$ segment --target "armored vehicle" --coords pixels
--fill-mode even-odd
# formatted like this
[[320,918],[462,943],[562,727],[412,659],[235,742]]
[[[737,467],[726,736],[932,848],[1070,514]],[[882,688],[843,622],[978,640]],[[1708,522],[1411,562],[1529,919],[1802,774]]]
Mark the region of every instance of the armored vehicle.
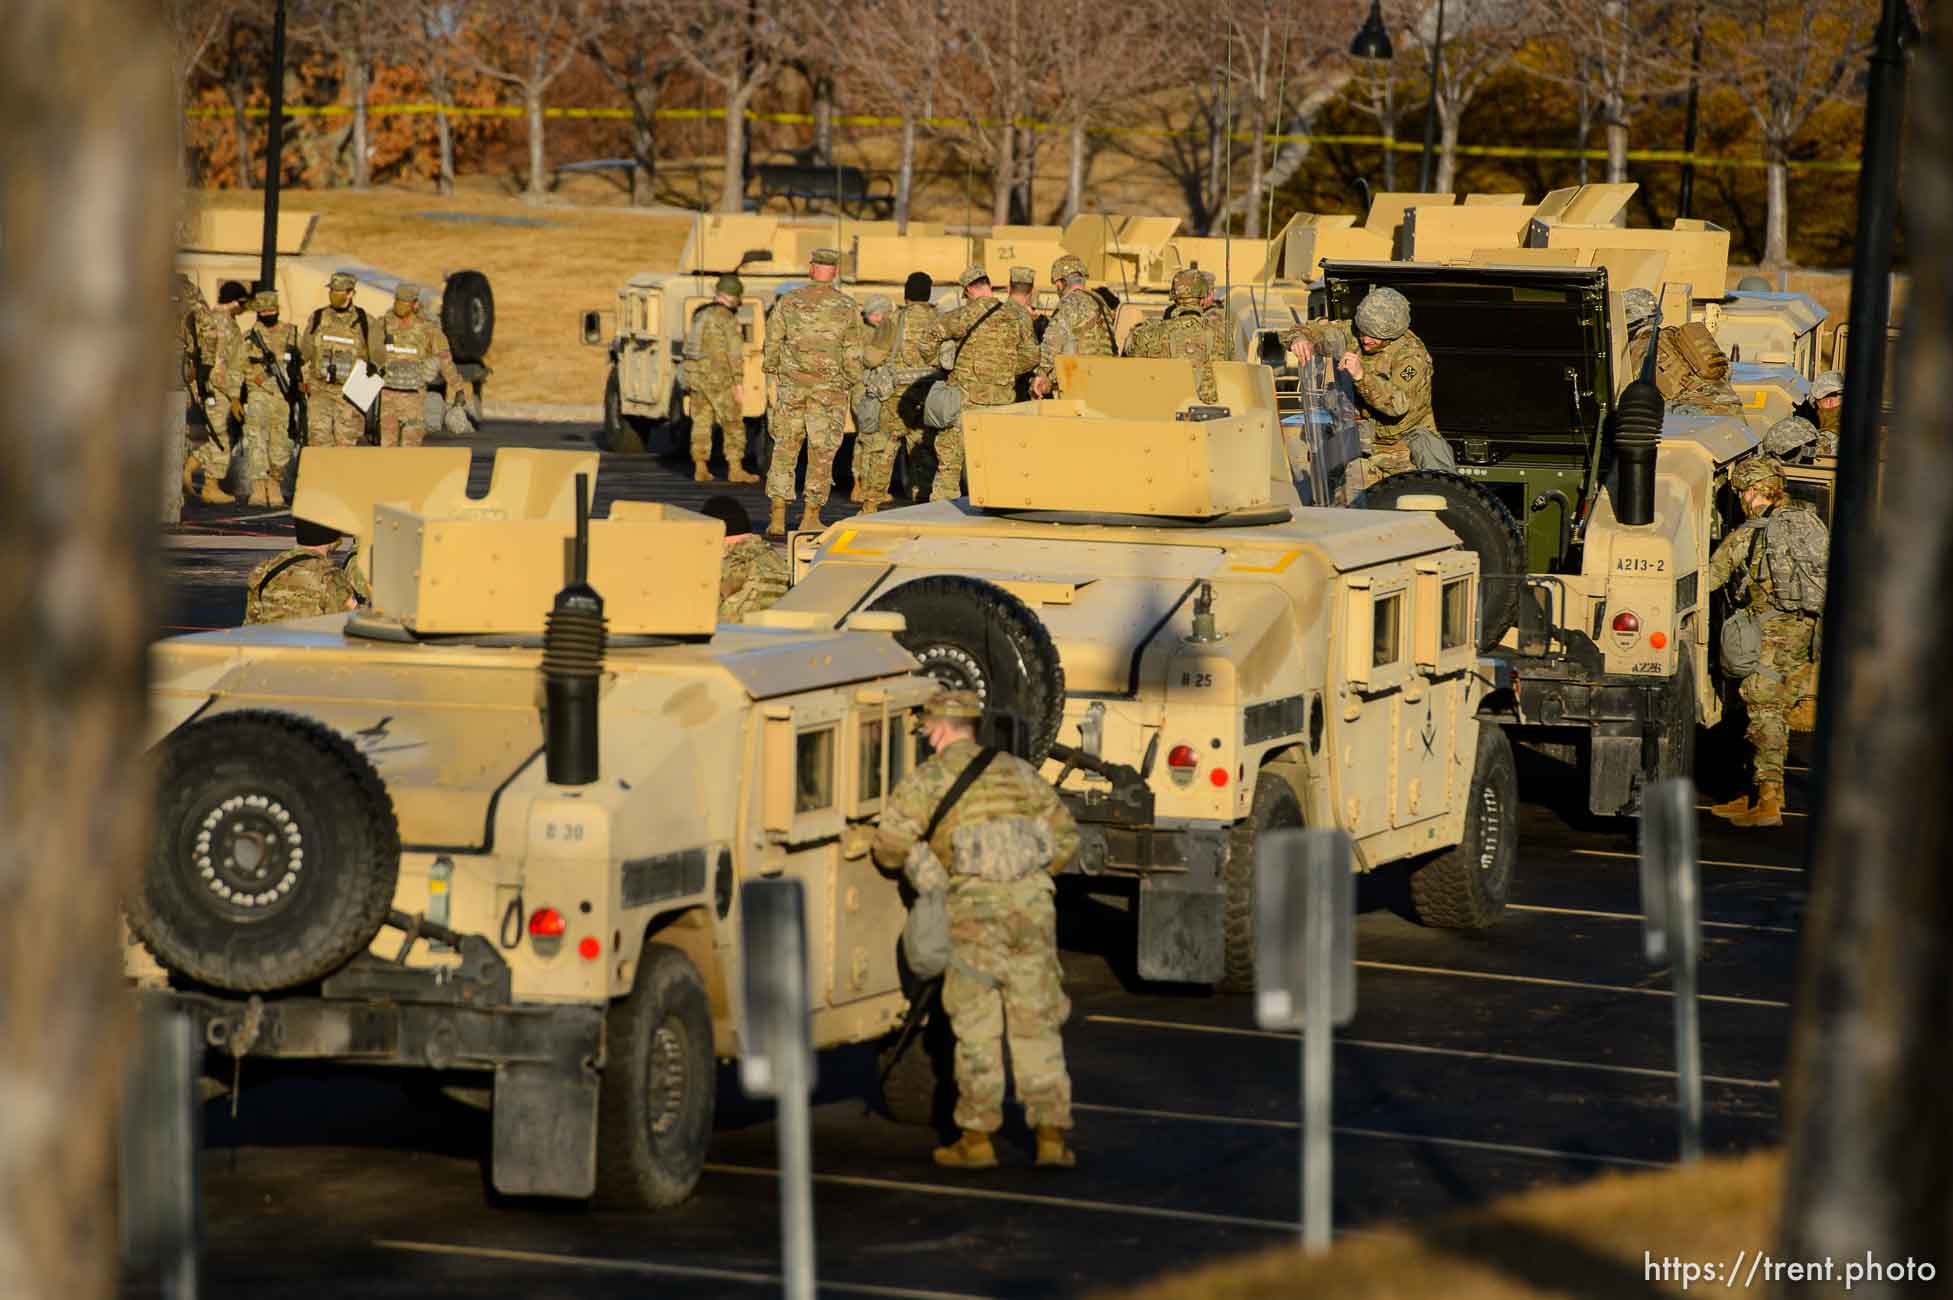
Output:
[[1264,829],[1305,825],[1348,831],[1360,870],[1405,871],[1415,912],[1429,924],[1483,928],[1498,919],[1511,885],[1516,835],[1514,761],[1501,728],[1481,722],[1488,687],[1479,656],[1477,560],[1431,512],[1446,501],[1419,497],[1391,513],[1304,507],[1294,479],[1313,475],[1322,447],[1288,445],[1267,367],[1218,362],[1219,405],[1200,405],[1188,362],[1061,357],[1062,400],[965,410],[969,497],[866,515],[795,539],[796,583],[771,614],[832,630],[865,610],[903,615],[902,642],[933,677],[980,693],[1003,742],[1040,764],[1079,821],[1083,845],[1070,871],[1102,883],[1136,882],[1138,972],[1145,978],[1247,986],[1253,977],[1254,842]]
[[936,689],[892,636],[901,619],[869,611],[822,626],[716,626],[723,526],[679,509],[625,501],[586,526],[573,483],[595,475],[597,456],[503,450],[487,497],[468,497],[466,449],[314,450],[306,456],[294,513],[358,534],[373,579],[371,610],[164,640],[153,650],[153,733],[160,789],[152,850],[128,909],[133,933],[161,967],[158,993],[194,1015],[199,1035],[218,1059],[290,1058],[492,1076],[492,1185],[508,1194],[606,1198],[653,1208],[681,1201],[696,1183],[713,1121],[717,1060],[738,1054],[739,881],[785,873],[807,887],[813,1040],[822,1047],[885,1036],[907,1007],[896,957],[905,909],[895,881],[838,851],[845,826],[875,816],[885,791],[908,770],[912,711]]

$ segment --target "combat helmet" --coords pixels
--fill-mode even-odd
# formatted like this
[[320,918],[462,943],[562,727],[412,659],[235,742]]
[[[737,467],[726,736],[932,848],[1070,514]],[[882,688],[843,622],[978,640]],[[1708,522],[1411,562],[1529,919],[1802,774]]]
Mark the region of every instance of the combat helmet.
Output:
[[1399,338],[1408,331],[1410,323],[1410,306],[1408,301],[1399,291],[1389,288],[1376,288],[1367,293],[1355,309],[1353,320],[1359,334],[1388,342]]
[[1067,278],[1073,276],[1087,276],[1087,268],[1082,258],[1074,254],[1064,254],[1055,259],[1050,270],[1053,285],[1062,286]]
[[974,721],[983,715],[982,703],[976,691],[965,689],[953,689],[940,691],[923,706],[922,715],[923,719],[938,718],[962,721]]
[[1766,455],[1779,461],[1796,459],[1816,442],[1819,432],[1810,421],[1798,416],[1790,416],[1776,422],[1766,431],[1761,440],[1761,446]]
[[1826,397],[1842,395],[1844,385],[1844,376],[1840,370],[1828,370],[1818,374],[1812,382],[1810,390],[1810,400],[1816,401]]
[[1644,288],[1630,288],[1621,295],[1626,323],[1629,327],[1633,327],[1653,317],[1656,313],[1658,303],[1653,292]]
[[1729,479],[1730,487],[1739,493],[1754,487],[1773,485],[1780,494],[1784,486],[1783,472],[1778,462],[1770,456],[1759,455],[1742,460],[1731,469]]
[[1176,304],[1197,303],[1204,297],[1207,291],[1204,278],[1199,270],[1183,269],[1173,275],[1170,288],[1171,297]]

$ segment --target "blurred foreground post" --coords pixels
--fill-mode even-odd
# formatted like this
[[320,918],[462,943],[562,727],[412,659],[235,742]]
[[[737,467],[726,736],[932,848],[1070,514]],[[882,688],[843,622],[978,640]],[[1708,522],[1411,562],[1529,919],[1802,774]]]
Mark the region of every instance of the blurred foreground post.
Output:
[[174,207],[172,59],[153,25],[158,6],[138,0],[9,0],[0,57],[0,663],[0,1044],[0,1295],[12,1300],[96,1300],[114,1289],[117,1236],[113,1182],[129,1008],[119,980],[119,905],[125,876],[143,846],[148,777],[143,758],[142,652],[154,629],[149,601],[170,328],[165,308]]
[[807,972],[806,912],[802,882],[788,877],[751,880],[741,886],[742,969],[740,1078],[748,1095],[776,1097],[781,1201],[783,1293],[787,1300],[814,1300],[816,1290],[809,1097],[815,1085]]
[[[1854,513],[1833,533],[1811,855],[1813,893],[1804,936],[1786,1115],[1789,1142],[1781,1246],[1786,1257],[1933,1263],[1943,1295],[1953,1274],[1946,1250],[1953,1213],[1953,1104],[1946,1086],[1953,1053],[1953,874],[1947,870],[1953,839],[1953,696],[1945,686],[1946,649],[1953,641],[1953,407],[1946,402],[1943,379],[1953,361],[1948,313],[1953,304],[1953,64],[1945,43],[1953,2],[1939,0],[1929,40],[1914,51],[1905,184],[1911,274],[1884,502],[1872,511],[1873,433],[1879,397],[1876,363],[1864,372],[1859,363],[1883,337],[1883,320],[1854,321],[1837,509]],[[1900,118],[1899,0],[1887,0],[1870,87],[1862,194],[1872,196],[1895,152],[1877,129]],[[1854,307],[1875,290],[1881,267],[1861,265],[1853,287]],[[1890,205],[1864,200],[1860,222],[1892,221]],[[1912,1287],[1858,1287],[1857,1294],[1925,1293]]]

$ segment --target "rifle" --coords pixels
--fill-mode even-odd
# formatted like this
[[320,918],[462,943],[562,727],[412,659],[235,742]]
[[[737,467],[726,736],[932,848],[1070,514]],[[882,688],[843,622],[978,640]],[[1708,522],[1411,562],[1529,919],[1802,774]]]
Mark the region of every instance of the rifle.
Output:
[[254,325],[249,340],[258,347],[258,362],[272,379],[288,406],[288,435],[295,445],[303,445],[305,438],[305,423],[306,405],[299,371],[300,359],[295,346],[285,368],[281,369],[269,343],[259,326]]

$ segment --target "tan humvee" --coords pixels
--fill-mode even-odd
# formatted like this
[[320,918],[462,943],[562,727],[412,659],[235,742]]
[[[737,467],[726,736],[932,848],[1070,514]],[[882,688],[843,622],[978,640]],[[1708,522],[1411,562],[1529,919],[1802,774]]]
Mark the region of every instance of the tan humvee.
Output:
[[[298,516],[356,527],[373,578],[370,610],[165,640],[153,650],[153,733],[161,779],[156,853],[129,908],[134,935],[178,980],[174,997],[219,1052],[493,1073],[493,1184],[509,1194],[613,1197],[656,1208],[685,1198],[698,1176],[712,1122],[716,1059],[738,1055],[739,881],[784,873],[807,885],[813,1041],[820,1047],[885,1036],[907,1008],[896,952],[905,910],[895,881],[838,850],[844,827],[871,818],[911,761],[910,715],[935,688],[891,635],[900,618],[868,612],[822,627],[716,626],[723,526],[677,508],[622,501],[588,528],[588,583],[601,595],[607,647],[553,603],[571,571],[577,475],[596,475],[596,455],[503,450],[487,497],[467,497],[465,449],[312,450],[293,505]],[[579,663],[591,690],[586,710],[551,683]]]
[[1320,449],[1289,453],[1268,369],[1245,363],[1217,363],[1218,407],[1200,406],[1186,362],[1067,357],[1059,361],[1065,400],[966,410],[969,498],[880,512],[795,539],[797,583],[768,616],[832,628],[862,609],[902,613],[902,641],[933,677],[981,692],[1003,741],[1040,763],[1081,824],[1076,874],[1137,882],[1138,970],[1149,978],[1248,985],[1253,969],[1253,848],[1259,830],[1304,824],[1350,832],[1361,871],[1403,863],[1418,912],[1433,924],[1479,927],[1497,919],[1510,885],[1516,834],[1512,759],[1500,728],[1482,724],[1476,560],[1419,500],[1392,514],[1306,507],[1293,478]]

